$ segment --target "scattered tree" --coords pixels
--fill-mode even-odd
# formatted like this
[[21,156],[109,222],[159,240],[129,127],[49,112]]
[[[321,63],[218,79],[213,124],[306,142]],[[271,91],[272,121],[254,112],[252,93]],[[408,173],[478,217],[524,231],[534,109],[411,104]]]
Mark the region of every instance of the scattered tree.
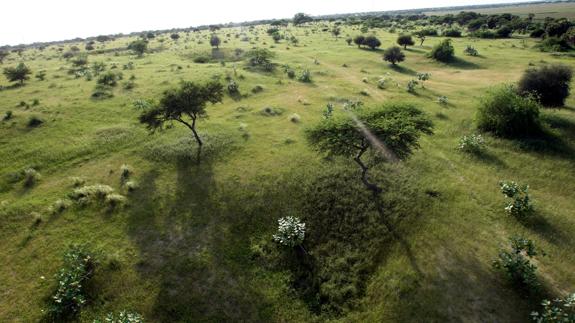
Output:
[[[214,104],[222,101],[223,95],[223,85],[216,81],[212,81],[202,85],[191,82],[183,81],[179,88],[172,89],[165,91],[158,105],[140,101],[137,101],[135,105],[143,110],[139,117],[139,121],[147,126],[150,131],[161,130],[166,122],[176,121],[188,127],[192,132],[196,141],[201,148],[203,143],[196,130],[196,123],[198,119],[206,116],[206,106],[208,102]],[[185,120],[186,117],[191,119],[191,123]]]
[[181,36],[177,33],[172,33],[170,36],[171,39],[175,41],[177,41],[180,37]]
[[19,63],[16,67],[11,67],[5,68],[3,73],[10,82],[20,82],[21,85],[23,85],[25,81],[29,79],[29,75],[33,72],[23,63]]
[[359,49],[363,44],[364,46],[365,36],[361,35],[357,35],[353,40],[353,41],[358,47]]
[[148,43],[149,42],[143,39],[139,39],[134,41],[129,44],[128,49],[133,51],[138,57],[142,57],[146,50],[147,50]]
[[292,20],[294,25],[300,25],[309,22],[313,21],[313,18],[308,15],[307,15],[304,13],[297,13],[296,15],[295,13],[293,20]]
[[220,38],[216,35],[215,34],[211,36],[210,40],[210,44],[212,47],[216,47],[216,49],[218,49],[221,42]]
[[[355,162],[359,165],[362,171],[361,179],[365,186],[375,193],[381,192],[381,188],[368,180],[368,173],[369,168],[362,159],[363,155],[369,151],[375,156],[381,155],[391,160],[400,160],[408,157],[414,149],[419,147],[418,143],[421,133],[432,134],[432,123],[423,112],[411,105],[405,104],[389,104],[377,109],[364,110],[359,108],[354,116],[340,117],[335,116],[325,119],[314,127],[305,131],[308,142],[318,150],[329,155],[347,157],[353,157]],[[374,158],[374,162],[382,161],[382,158]]]
[[381,46],[381,41],[376,37],[372,35],[365,37],[364,41],[364,45],[368,46],[370,49],[374,50],[379,47]]
[[402,51],[400,47],[396,46],[392,46],[394,47],[387,48],[384,53],[383,58],[384,60],[389,62],[395,65],[399,62],[403,62],[405,59],[405,55]]
[[397,44],[404,47],[404,49],[407,49],[407,46],[412,46],[415,44],[413,40],[411,35],[400,35],[397,40]]
[[454,57],[454,48],[452,44],[451,43],[451,39],[446,39],[435,46],[434,46],[429,56],[429,57],[442,62],[447,62],[451,61]]

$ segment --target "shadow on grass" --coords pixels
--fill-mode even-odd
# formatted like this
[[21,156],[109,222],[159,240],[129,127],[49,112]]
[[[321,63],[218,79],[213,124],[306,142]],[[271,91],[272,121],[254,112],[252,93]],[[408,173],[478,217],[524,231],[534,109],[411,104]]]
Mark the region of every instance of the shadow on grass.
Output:
[[480,69],[484,68],[475,63],[467,61],[458,57],[454,57],[453,59],[448,62],[444,63],[448,66],[451,67],[466,70],[471,70]]
[[399,65],[395,65],[391,64],[389,65],[392,70],[399,73],[408,75],[412,76],[416,76],[417,75],[416,71],[413,70],[407,67]]
[[478,152],[474,153],[469,153],[469,155],[473,160],[487,164],[488,164],[501,168],[505,168],[506,166],[505,162],[504,162],[494,154],[484,149]]
[[160,193],[157,184],[160,175],[154,171],[144,174],[140,182],[141,189],[135,192],[132,199],[133,205],[129,215],[129,232],[139,249],[141,260],[137,265],[137,269],[143,277],[152,281],[159,281],[160,286],[150,318],[160,322],[183,322],[192,319],[199,322],[264,321],[269,317],[269,308],[259,291],[254,289],[249,280],[249,259],[246,259],[246,244],[237,242],[248,240],[243,232],[239,237],[231,233],[229,228],[235,225],[230,219],[236,219],[225,215],[228,211],[223,202],[219,199],[218,188],[213,176],[213,163],[203,161],[199,165],[191,160],[181,160],[176,165],[173,191],[168,190],[169,194]]
[[558,228],[549,222],[547,218],[552,215],[548,214],[543,214],[538,211],[530,217],[522,221],[522,224],[527,228],[538,235],[543,239],[548,241],[556,245],[561,245],[570,244],[570,238],[566,235]]
[[551,132],[545,128],[539,135],[522,138],[514,140],[515,145],[520,149],[529,152],[541,154],[546,154],[571,160],[575,160],[575,150],[564,137]]

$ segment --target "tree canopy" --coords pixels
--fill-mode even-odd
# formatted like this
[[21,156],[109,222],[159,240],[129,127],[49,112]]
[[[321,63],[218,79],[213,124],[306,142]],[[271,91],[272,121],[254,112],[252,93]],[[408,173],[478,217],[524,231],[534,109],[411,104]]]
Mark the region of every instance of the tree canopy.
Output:
[[27,80],[29,79],[29,75],[32,73],[31,69],[27,67],[24,63],[20,63],[15,67],[11,67],[5,68],[3,73],[10,82],[15,82],[19,81],[21,85],[22,84]]

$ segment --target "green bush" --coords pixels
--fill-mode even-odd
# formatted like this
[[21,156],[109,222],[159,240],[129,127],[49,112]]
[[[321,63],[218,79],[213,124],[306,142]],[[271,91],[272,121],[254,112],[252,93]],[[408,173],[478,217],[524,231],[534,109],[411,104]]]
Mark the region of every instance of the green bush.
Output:
[[493,262],[493,266],[495,269],[503,271],[508,280],[513,286],[521,291],[532,293],[538,290],[539,284],[536,274],[537,267],[529,261],[538,254],[533,241],[520,237],[512,237],[510,240],[511,250],[503,249],[500,252],[497,259]]
[[513,201],[508,202],[504,210],[509,214],[519,219],[523,219],[527,217],[532,214],[533,208],[529,194],[528,190],[530,186],[526,185],[521,186],[516,183],[512,181],[504,181],[499,183],[500,185],[501,191],[504,195]]
[[531,315],[533,320],[538,323],[571,323],[575,322],[575,293],[574,293],[562,299],[560,298],[551,301],[545,299],[541,304],[543,308],[541,313],[537,312],[533,312]]
[[309,70],[305,69],[301,72],[301,73],[299,77],[298,78],[299,81],[302,82],[307,83],[311,83],[312,81],[311,77],[311,73]]
[[86,285],[93,276],[96,264],[92,253],[83,246],[77,245],[73,245],[68,249],[64,255],[64,266],[58,273],[56,277],[57,281],[57,285],[56,289],[50,298],[48,307],[46,311],[47,316],[55,321],[60,321],[75,316],[86,303],[88,298]]
[[114,313],[109,313],[105,318],[103,321],[99,320],[94,320],[94,322],[92,323],[144,323],[145,321],[143,317],[143,316],[138,313],[125,311],[122,311],[116,314]]
[[445,30],[442,34],[442,36],[447,37],[451,37],[455,38],[460,37],[462,36],[462,32],[460,30],[456,29],[447,29],[449,30]]
[[479,153],[483,150],[485,143],[483,137],[479,134],[480,135],[471,134],[473,135],[464,136],[460,139],[458,147],[459,150],[464,152],[473,153]]
[[533,94],[542,105],[554,107],[563,106],[570,92],[570,84],[573,75],[571,68],[565,65],[560,65],[547,65],[537,68],[528,69],[521,78],[518,84],[518,91],[523,94]]
[[37,184],[37,183],[41,178],[41,177],[40,173],[33,168],[29,168],[24,170],[24,186],[29,188],[32,187]]
[[491,132],[498,136],[507,137],[519,137],[537,134],[541,131],[539,116],[540,105],[532,97],[519,95],[513,86],[509,85],[505,85],[490,89],[481,99],[476,116],[477,125],[480,130]]
[[442,62],[447,62],[451,61],[454,57],[454,48],[452,44],[450,39],[446,39],[441,42],[435,46],[433,48],[429,55],[429,57]]
[[567,51],[571,49],[571,47],[567,42],[567,41],[562,38],[556,37],[546,37],[538,46],[541,51],[548,52],[562,52]]

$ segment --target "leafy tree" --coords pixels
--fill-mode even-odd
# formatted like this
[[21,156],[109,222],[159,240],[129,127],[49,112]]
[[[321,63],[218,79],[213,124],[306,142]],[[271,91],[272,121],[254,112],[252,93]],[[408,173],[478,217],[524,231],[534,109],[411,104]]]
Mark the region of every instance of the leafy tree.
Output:
[[411,35],[400,35],[397,40],[397,44],[404,47],[404,49],[407,49],[407,46],[412,46],[415,44],[413,40]]
[[381,46],[381,41],[376,37],[372,35],[365,37],[364,41],[364,45],[368,46],[370,49],[375,50],[375,48],[377,48]]
[[21,85],[25,83],[23,82],[29,79],[29,75],[32,73],[31,69],[27,67],[24,63],[20,63],[15,67],[9,67],[4,69],[3,73],[10,82],[14,82],[19,81]]
[[346,40],[346,41],[348,45],[348,46],[352,44],[353,40],[351,37],[348,37]]
[[294,25],[300,25],[309,22],[313,21],[313,18],[308,15],[307,15],[304,13],[297,13],[296,15],[295,13],[293,20],[292,20]]
[[363,44],[364,46],[365,36],[361,35],[357,35],[359,36],[354,37],[353,41],[358,47],[359,49]]
[[395,65],[399,62],[401,62],[405,60],[405,55],[402,51],[400,47],[396,46],[392,46],[394,47],[387,48],[384,53],[383,58],[384,60],[389,62]]
[[128,45],[128,49],[133,51],[138,57],[142,57],[145,52],[147,49],[148,43],[147,41],[143,39],[139,39],[132,42]]
[[274,33],[273,35],[272,33],[272,38],[274,41],[274,42],[278,43],[281,39],[282,38],[280,34],[278,33]]
[[497,37],[502,38],[509,38],[513,32],[513,29],[510,27],[506,25],[498,29],[496,32]]
[[[218,81],[212,81],[202,85],[191,82],[184,82],[179,87],[165,91],[158,105],[146,103],[137,102],[135,106],[144,109],[139,117],[139,121],[147,126],[150,131],[161,130],[166,122],[176,121],[188,127],[192,132],[200,148],[204,144],[196,131],[196,123],[198,119],[206,116],[206,106],[208,102],[214,104],[222,101],[224,88]],[[185,118],[191,119],[191,123],[185,120]]]
[[263,48],[258,48],[248,51],[245,56],[248,58],[248,65],[254,67],[261,67],[267,70],[273,69],[273,65],[270,59],[275,56],[274,53],[267,49]]
[[111,37],[104,35],[99,35],[101,36],[97,36],[96,39],[99,42],[103,42],[101,43],[108,41],[112,40],[111,39]]
[[535,96],[542,105],[555,107],[559,106],[563,106],[566,99],[569,95],[570,91],[570,84],[573,74],[571,68],[565,65],[557,65],[545,65],[539,68],[529,69],[523,75],[518,84],[518,91],[521,93],[530,93],[535,95]]
[[489,90],[481,99],[476,116],[478,128],[484,131],[493,132],[495,135],[505,137],[518,137],[536,134],[540,131],[540,123],[539,118],[540,104],[529,96],[519,95],[514,87],[510,85],[503,85]]
[[[369,168],[362,159],[363,155],[369,151],[376,157],[382,155],[392,160],[407,158],[413,150],[419,147],[418,141],[421,134],[431,134],[433,125],[423,112],[410,104],[388,104],[378,109],[357,110],[357,114],[344,117],[338,116],[327,118],[315,126],[306,130],[306,137],[309,143],[319,151],[334,156],[339,156],[351,158],[359,165],[362,171],[361,179],[365,186],[375,193],[381,192],[381,188],[369,181],[367,172]],[[383,158],[373,158],[374,163],[381,162]]]
[[446,39],[435,46],[434,46],[429,56],[429,57],[437,60],[442,62],[446,62],[451,61],[454,57],[454,48],[452,44],[451,43],[451,39]]
[[175,41],[177,41],[180,37],[181,36],[177,33],[172,33],[170,36],[171,39]]
[[0,64],[3,64],[4,59],[8,56],[9,56],[9,52],[4,51],[0,51]]
[[84,54],[80,54],[76,56],[73,57],[75,58],[71,61],[74,67],[83,67],[87,65],[88,63],[88,56]]
[[341,32],[340,28],[338,27],[334,27],[331,32],[334,36],[337,39]]
[[221,43],[221,42],[220,38],[216,35],[215,34],[211,36],[210,41],[210,45],[213,47],[219,48],[219,46]]

